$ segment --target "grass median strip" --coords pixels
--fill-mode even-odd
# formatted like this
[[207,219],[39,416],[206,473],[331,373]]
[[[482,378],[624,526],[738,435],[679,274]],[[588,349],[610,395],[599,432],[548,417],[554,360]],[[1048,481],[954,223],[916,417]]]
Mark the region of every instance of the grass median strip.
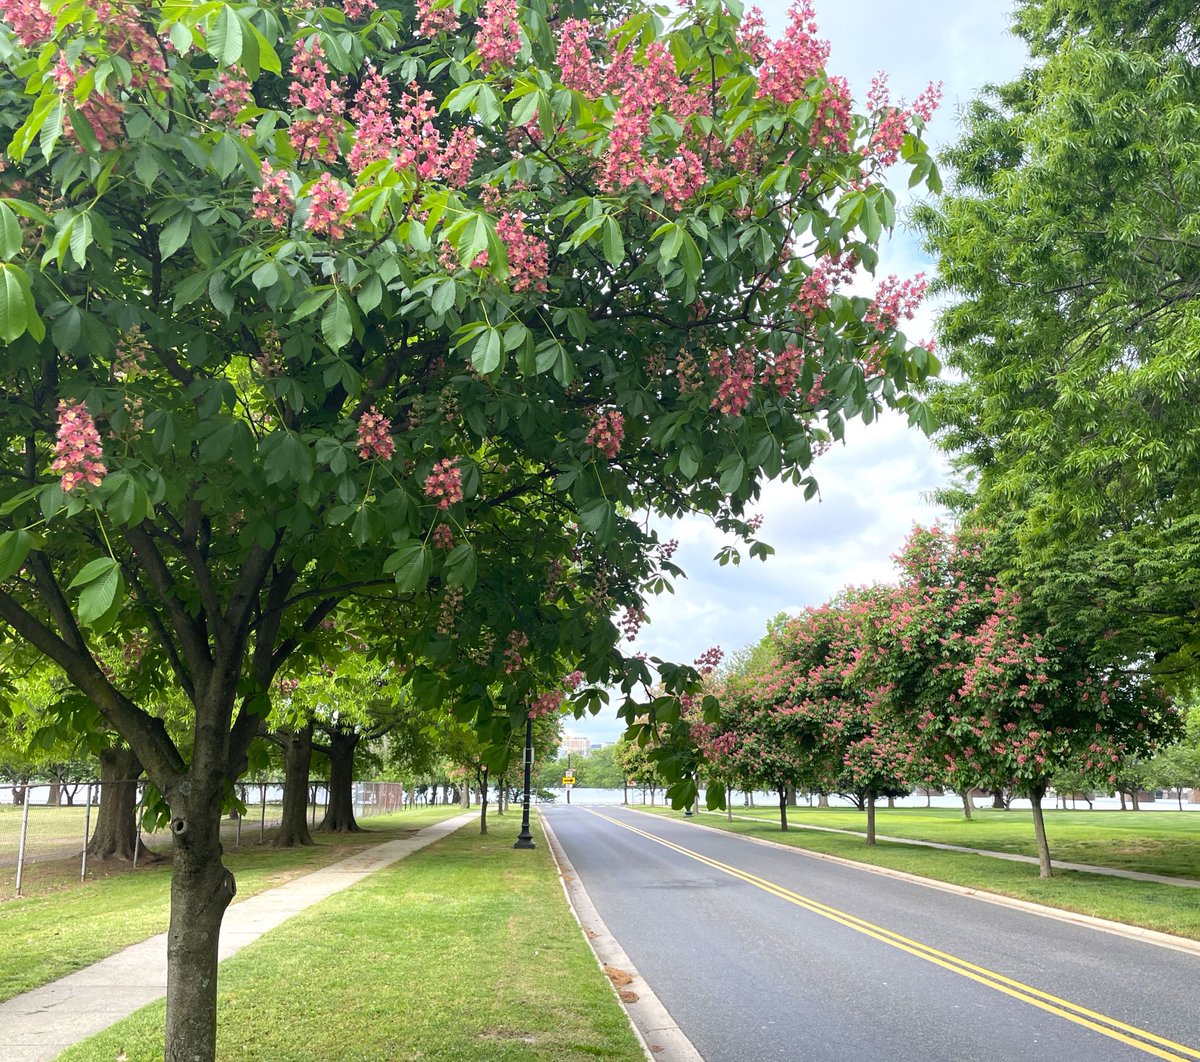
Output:
[[[62,977],[168,928],[170,868],[169,861],[122,872],[48,893],[0,903],[0,937],[6,944],[0,951],[0,1001]],[[316,846],[281,850],[259,845],[226,852],[225,861],[237,879],[239,900],[337,861],[367,847],[410,834],[414,830],[460,813],[462,808],[436,806],[367,819],[366,832],[350,835],[315,834]]]
[[[1194,889],[1060,870],[1049,880],[1038,879],[1036,866],[987,857],[880,841],[873,849],[857,837],[806,830],[780,831],[777,819],[727,821],[724,815],[704,814],[700,820],[702,824],[803,849],[909,873],[973,889],[977,889],[1185,937],[1200,940],[1200,907]],[[682,819],[682,812],[646,808],[646,810]],[[878,825],[880,833],[898,831]],[[1134,865],[1128,869],[1148,869]]]
[[[1044,821],[1054,859],[1143,872],[1200,879],[1200,813],[1171,811],[1074,811],[1046,809]],[[1037,857],[1030,810],[977,809],[970,822],[955,808],[876,808],[878,834]],[[848,808],[813,808],[802,806],[788,808],[789,823],[864,832],[866,813]],[[734,815],[748,815],[779,824],[778,808],[758,807],[751,809],[734,806]]]
[[[290,920],[221,965],[218,1057],[225,1060],[287,1062],[354,1060],[604,1060],[640,1062],[644,1056],[622,1010],[567,907],[548,848],[538,830],[536,851],[513,851],[519,820],[513,815],[489,822],[489,835],[481,838],[472,824]],[[124,1055],[131,1062],[162,1058],[163,1004],[154,1005],[61,1055],[61,1062],[87,1062]]]

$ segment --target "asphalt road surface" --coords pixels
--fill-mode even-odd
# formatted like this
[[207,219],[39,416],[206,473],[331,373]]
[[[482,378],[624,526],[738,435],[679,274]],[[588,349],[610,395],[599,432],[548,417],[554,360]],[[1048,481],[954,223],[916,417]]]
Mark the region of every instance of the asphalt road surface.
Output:
[[1113,1062],[1154,1058],[1200,1062],[1200,957],[863,871],[683,823],[614,807],[541,807],[600,914],[639,971],[707,1062]]

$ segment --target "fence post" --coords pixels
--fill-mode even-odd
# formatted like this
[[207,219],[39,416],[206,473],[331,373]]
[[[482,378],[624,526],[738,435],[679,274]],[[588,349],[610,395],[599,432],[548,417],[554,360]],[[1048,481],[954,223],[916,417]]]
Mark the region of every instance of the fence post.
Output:
[[89,841],[90,827],[90,815],[92,804],[92,785],[89,781],[87,785],[87,799],[83,840],[83,848],[81,860],[81,884],[85,881],[86,877],[87,857],[87,850]]
[[265,838],[266,793],[266,783],[261,783],[261,802],[260,825],[260,844],[264,842]]
[[16,875],[16,896],[21,896],[24,857],[26,844],[30,799],[30,794],[27,788],[23,805],[22,819],[18,850],[18,857]]
[[141,798],[140,796],[135,806],[135,841],[132,866],[136,869],[137,865],[140,846],[141,824],[141,815],[139,810],[141,806]]

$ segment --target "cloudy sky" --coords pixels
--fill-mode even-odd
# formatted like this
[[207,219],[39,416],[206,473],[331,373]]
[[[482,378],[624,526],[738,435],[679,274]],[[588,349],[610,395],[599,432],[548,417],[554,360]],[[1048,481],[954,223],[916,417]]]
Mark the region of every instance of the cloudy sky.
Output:
[[[758,641],[772,615],[822,603],[844,586],[892,579],[892,558],[914,522],[931,522],[939,515],[926,496],[944,481],[944,464],[925,437],[893,416],[867,427],[850,428],[846,443],[821,458],[814,469],[821,487],[820,499],[806,503],[797,489],[772,483],[765,489],[759,510],[765,518],[761,537],[777,550],[766,563],[744,559],[740,567],[719,567],[712,558],[726,540],[702,520],[677,521],[667,531],[681,542],[676,559],[690,576],[676,585],[676,592],[650,601],[649,620],[632,649],[686,663],[714,644],[730,651]],[[863,99],[876,72],[887,71],[893,95],[911,99],[931,80],[944,82],[944,101],[928,132],[934,145],[951,142],[957,134],[956,115],[982,84],[1010,79],[1023,66],[1024,47],[1008,33],[1010,3],[997,0],[815,0],[820,33],[832,43],[829,72],[847,76],[857,99]],[[911,276],[932,266],[901,224],[881,256],[880,275]],[[611,710],[588,720],[569,722],[568,731],[598,741],[614,740],[623,728]],[[786,22],[787,0],[759,0],[772,35],[779,36]],[[927,307],[906,331],[914,341],[931,336],[933,307]]]

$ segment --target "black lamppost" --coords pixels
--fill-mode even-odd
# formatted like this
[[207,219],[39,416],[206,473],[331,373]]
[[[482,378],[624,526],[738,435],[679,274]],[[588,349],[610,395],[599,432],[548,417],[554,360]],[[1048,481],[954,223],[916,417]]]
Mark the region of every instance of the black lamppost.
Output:
[[527,712],[524,758],[524,785],[522,819],[521,831],[514,845],[515,849],[535,849],[536,845],[530,831],[530,813],[531,773],[533,757],[532,718]]

